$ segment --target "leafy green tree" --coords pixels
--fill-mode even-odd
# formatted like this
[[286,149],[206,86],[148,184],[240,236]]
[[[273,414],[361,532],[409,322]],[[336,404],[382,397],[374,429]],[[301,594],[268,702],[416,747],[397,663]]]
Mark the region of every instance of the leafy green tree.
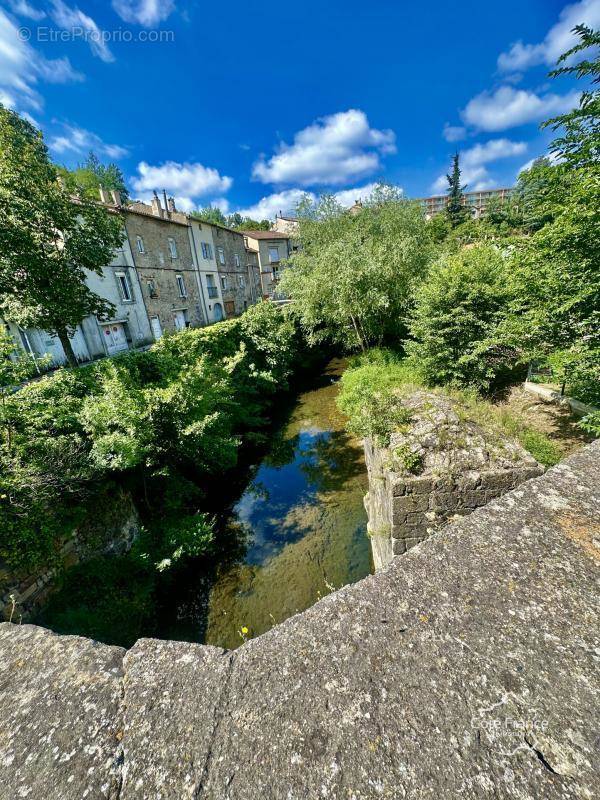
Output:
[[221,210],[217,207],[211,205],[192,211],[190,214],[193,218],[210,223],[226,226],[227,224],[227,219]]
[[268,219],[260,221],[255,220],[250,217],[244,217],[237,212],[227,217],[227,223],[228,227],[238,230],[244,231],[253,230],[271,230],[271,225]]
[[446,208],[446,213],[453,228],[463,222],[470,216],[470,212],[464,203],[464,190],[466,186],[461,185],[461,174],[458,151],[453,157],[452,162],[452,170],[450,174],[447,174],[448,186],[447,194],[449,199]]
[[18,384],[36,374],[38,369],[34,361],[23,353],[15,344],[11,335],[6,329],[0,329],[0,424],[4,432],[5,443],[8,450],[12,450],[12,427],[10,415],[7,411],[8,400]]
[[[543,127],[550,127],[555,131],[561,131],[561,135],[550,145],[551,150],[555,151],[570,168],[587,168],[597,171],[600,167],[600,88],[585,89],[580,96],[578,107],[568,112],[544,122]],[[591,78],[592,87],[597,87],[600,82],[600,31],[592,29],[584,25],[577,25],[573,30],[579,37],[579,43],[559,57],[557,69],[550,73],[553,77],[563,75],[574,75],[578,78]],[[572,57],[585,52],[588,57],[574,64],[568,63]]]
[[111,261],[114,249],[121,244],[124,236],[122,222],[118,216],[84,197],[74,198],[50,161],[41,133],[20,116],[0,106],[0,303],[7,317],[25,327],[38,327],[58,335],[70,365],[78,365],[68,335],[85,316],[94,314],[102,317],[112,312],[111,304],[92,293],[86,284],[86,271],[101,273],[102,267]]
[[71,171],[64,167],[57,167],[59,174],[70,188],[77,194],[83,194],[90,199],[97,201],[99,197],[99,188],[102,187],[108,191],[115,190],[119,192],[123,202],[129,201],[129,195],[121,169],[115,163],[103,164],[91,150],[86,160]]
[[426,270],[434,248],[419,204],[408,202],[389,187],[380,187],[365,204],[360,214],[352,215],[345,212],[332,196],[324,196],[314,203],[307,199],[298,207],[301,250],[291,256],[289,267],[282,272],[281,290],[293,300],[292,310],[311,342],[331,341],[351,350],[358,348],[363,350],[388,338],[398,338],[402,335],[413,289]]
[[407,343],[407,350],[421,369],[425,378],[429,383],[441,385],[448,384],[486,389],[513,354],[503,348],[498,348],[493,342],[495,328],[503,318],[509,298],[506,286],[506,272],[503,258],[497,249],[489,246],[481,245],[443,256],[433,267],[416,292],[416,305],[410,323],[411,341]]

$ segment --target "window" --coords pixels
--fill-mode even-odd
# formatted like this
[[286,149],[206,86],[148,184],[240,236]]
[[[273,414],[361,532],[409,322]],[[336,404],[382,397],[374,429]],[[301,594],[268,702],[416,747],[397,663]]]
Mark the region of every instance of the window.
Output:
[[221,265],[225,265],[225,259],[224,248],[220,245],[217,249],[218,256],[219,262]]
[[124,272],[118,272],[120,273],[115,273],[115,275],[121,296],[122,302],[132,302],[132,294],[129,282],[127,277]]
[[279,249],[277,246],[269,246],[269,263],[279,263],[280,260]]
[[156,285],[154,279],[148,279],[147,282],[147,288],[148,294],[150,298],[157,298],[158,294],[156,289]]
[[239,268],[241,263],[240,261],[240,257],[237,253],[235,254],[234,255],[234,264],[236,268]]
[[208,294],[209,298],[213,299],[218,297],[218,292],[217,288],[215,284],[215,280],[213,275],[207,275],[206,279]]
[[209,243],[201,242],[201,246],[202,254],[203,258],[207,260],[212,260],[212,247]]
[[228,280],[226,276],[221,276],[221,286],[223,290],[227,290],[228,288]]
[[242,275],[238,276],[238,282],[239,288],[245,288],[245,281],[244,276],[240,276]]
[[172,237],[168,237],[168,242],[169,252],[172,259],[176,259],[178,256],[177,249],[175,241]]
[[185,284],[184,279],[182,275],[176,275],[176,279],[179,291],[179,295],[183,298],[187,297],[187,293]]
[[143,239],[140,235],[136,237],[136,242],[138,251],[141,255],[145,253],[145,248]]

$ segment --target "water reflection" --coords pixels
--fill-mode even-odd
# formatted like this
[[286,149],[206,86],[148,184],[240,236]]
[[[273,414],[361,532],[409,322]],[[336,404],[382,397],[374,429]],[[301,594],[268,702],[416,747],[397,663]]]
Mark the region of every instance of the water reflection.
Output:
[[250,636],[256,636],[296,612],[306,608],[332,589],[364,577],[370,570],[370,554],[363,501],[367,488],[366,472],[360,444],[350,438],[344,429],[344,420],[335,406],[336,380],[344,365],[335,359],[326,372],[327,385],[301,395],[288,423],[273,439],[270,451],[257,470],[251,483],[235,507],[229,526],[241,533],[246,543],[246,551],[242,561],[221,569],[210,592],[205,640],[209,643],[229,648],[241,645],[240,631],[247,628]]

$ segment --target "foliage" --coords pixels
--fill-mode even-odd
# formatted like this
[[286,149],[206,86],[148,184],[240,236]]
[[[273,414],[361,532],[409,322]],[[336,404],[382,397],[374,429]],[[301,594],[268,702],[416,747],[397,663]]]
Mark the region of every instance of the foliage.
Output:
[[471,213],[469,208],[464,203],[464,192],[465,186],[461,185],[461,173],[459,161],[459,154],[458,152],[453,156],[451,173],[447,175],[448,185],[448,202],[446,206],[446,214],[452,228],[464,222],[469,218]]
[[[176,479],[180,487],[189,475],[200,481],[210,475],[221,475],[236,464],[239,446],[266,425],[264,414],[275,392],[284,388],[302,353],[302,343],[292,319],[268,302],[251,308],[239,319],[164,337],[147,352],[133,352],[74,370],[60,370],[7,396],[4,423],[11,431],[10,448],[5,441],[0,450],[0,555],[14,567],[23,568],[52,560],[55,547],[86,512],[95,494],[107,480],[129,478],[140,487],[142,504],[146,502],[144,488],[152,481],[153,496],[159,498],[152,512],[155,517],[167,510],[160,505],[170,503],[164,488]],[[195,499],[188,510],[194,516],[198,509]],[[174,559],[172,550],[160,558]]]
[[71,171],[63,167],[58,167],[58,172],[69,188],[76,194],[82,194],[94,201],[99,201],[99,190],[101,186],[108,191],[114,190],[119,192],[122,202],[127,202],[130,198],[121,169],[114,163],[102,164],[96,155],[91,150],[86,160]]
[[215,206],[210,205],[190,212],[190,216],[199,220],[214,224],[226,226],[226,218],[221,209]]
[[[410,420],[401,404],[402,399],[427,385],[423,375],[415,365],[412,359],[403,359],[388,351],[370,351],[365,357],[355,361],[342,377],[340,394],[338,398],[339,407],[348,417],[348,429],[356,435],[374,437],[381,446],[388,446],[391,433],[404,429]],[[452,399],[459,414],[466,419],[474,421],[485,429],[498,432],[515,439],[541,463],[549,467],[558,462],[562,456],[561,448],[544,434],[532,428],[521,416],[481,398],[477,393],[471,390],[458,390],[452,387],[445,386],[439,389],[428,387],[432,391],[442,393]],[[419,457],[407,449],[399,448],[395,454],[409,472],[417,473],[423,468]]]
[[405,200],[391,188],[381,186],[371,197],[356,216],[346,213],[332,196],[323,196],[315,203],[306,200],[299,209],[299,234],[303,247],[291,257],[289,267],[282,272],[281,291],[293,299],[292,312],[298,319],[311,342],[329,341],[351,350],[382,343],[387,338],[398,338],[403,331],[413,289],[426,270],[433,248],[420,206]]
[[243,216],[236,212],[226,217],[219,208],[214,206],[208,206],[191,212],[191,216],[199,220],[228,227],[232,229],[241,231],[258,230],[271,230],[271,225],[269,220],[258,221],[247,216]]
[[417,289],[415,309],[409,326],[412,339],[407,345],[407,350],[419,363],[427,381],[434,385],[469,385],[482,389],[487,388],[510,356],[510,352],[498,348],[492,343],[494,330],[501,320],[508,299],[504,261],[500,253],[492,247],[480,245],[454,254],[444,256],[433,266],[426,281]]
[[6,317],[24,327],[38,327],[58,335],[70,363],[77,364],[67,333],[89,314],[104,316],[112,310],[112,305],[91,292],[85,283],[86,271],[100,273],[103,266],[111,261],[114,248],[123,241],[122,222],[118,217],[84,196],[74,199],[65,183],[60,181],[56,168],[51,163],[40,132],[24,119],[0,106],[0,301]]
[[[595,88],[582,91],[579,101],[578,107],[569,112],[551,119],[544,123],[543,127],[551,127],[553,131],[561,130],[561,134],[550,146],[569,168],[576,169],[584,168],[598,171],[600,163],[600,89]],[[558,67],[551,73],[552,77],[566,74],[573,74],[580,78],[590,78],[594,87],[600,83],[600,31],[591,29],[584,25],[577,25],[574,30],[580,40],[575,46],[563,54],[558,61]],[[575,55],[588,52],[588,57],[574,64],[568,62]]]

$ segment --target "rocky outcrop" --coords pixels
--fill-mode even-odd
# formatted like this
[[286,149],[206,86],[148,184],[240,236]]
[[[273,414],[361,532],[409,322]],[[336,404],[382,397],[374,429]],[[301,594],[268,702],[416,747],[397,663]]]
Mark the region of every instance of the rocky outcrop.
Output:
[[600,441],[556,467],[439,531],[377,574],[333,594],[233,653],[195,644],[141,640],[128,652],[72,637],[60,637],[31,626],[0,625],[0,800],[73,800],[82,798],[258,800],[409,798],[559,800],[600,797],[600,706],[598,577],[600,566]]
[[449,521],[468,514],[525,481],[543,473],[544,469],[518,442],[505,436],[489,424],[484,427],[469,417],[469,409],[451,398],[430,392],[420,391],[402,401],[401,407],[408,417],[402,430],[392,434],[388,446],[384,447],[369,439],[365,440],[365,455],[369,476],[369,491],[365,499],[375,569],[381,569],[396,555],[400,555],[421,542]]

